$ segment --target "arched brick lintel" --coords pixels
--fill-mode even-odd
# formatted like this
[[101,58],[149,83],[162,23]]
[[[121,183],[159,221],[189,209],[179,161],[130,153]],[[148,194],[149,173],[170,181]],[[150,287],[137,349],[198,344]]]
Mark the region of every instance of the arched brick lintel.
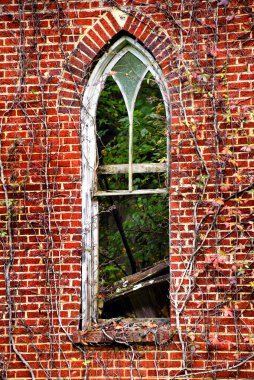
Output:
[[124,14],[118,14],[118,18],[113,12],[106,12],[85,34],[80,40],[77,46],[72,52],[67,64],[65,66],[59,91],[59,113],[78,113],[80,109],[80,101],[86,81],[88,71],[91,67],[95,59],[103,48],[120,32],[125,32],[132,36],[141,42],[146,49],[152,54],[164,73],[166,78],[169,73],[169,65],[171,49],[171,45],[170,40],[164,29],[157,25],[152,21],[141,15],[136,15],[127,16]]

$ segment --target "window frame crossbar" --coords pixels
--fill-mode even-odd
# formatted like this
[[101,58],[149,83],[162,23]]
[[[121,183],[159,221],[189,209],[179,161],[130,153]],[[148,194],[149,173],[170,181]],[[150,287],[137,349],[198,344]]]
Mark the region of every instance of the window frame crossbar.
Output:
[[[132,172],[133,174],[148,173],[160,173],[167,172],[168,168],[168,167],[167,163],[163,162],[165,163],[140,163],[132,164]],[[113,165],[99,165],[97,173],[101,175],[116,174],[128,174],[129,172],[129,164],[117,164]]]
[[156,194],[163,194],[168,193],[168,189],[166,188],[159,188],[155,189],[149,189],[129,190],[114,190],[102,191],[98,191],[93,194],[94,197],[110,196],[133,195],[137,195]]

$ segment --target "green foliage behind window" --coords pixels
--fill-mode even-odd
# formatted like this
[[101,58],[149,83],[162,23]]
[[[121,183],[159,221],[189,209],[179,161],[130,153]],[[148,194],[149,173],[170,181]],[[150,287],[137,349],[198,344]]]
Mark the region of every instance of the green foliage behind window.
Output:
[[[105,285],[112,283],[126,275],[131,273],[130,266],[122,240],[111,211],[117,208],[125,234],[139,271],[168,256],[168,194],[153,194],[137,196],[119,196],[112,198],[105,197],[99,199],[100,214],[99,219],[100,275],[101,282]],[[166,161],[166,122],[164,104],[160,91],[156,83],[148,73],[143,82],[136,101],[133,122],[133,163],[157,163]],[[109,77],[101,94],[97,110],[97,140],[100,165],[119,164],[127,164],[129,147],[129,120],[124,100],[118,87],[113,78]],[[165,173],[143,173],[133,175],[133,181],[134,189],[165,188]],[[103,190],[128,189],[128,174],[122,174],[114,175],[100,176],[99,181],[99,187]]]

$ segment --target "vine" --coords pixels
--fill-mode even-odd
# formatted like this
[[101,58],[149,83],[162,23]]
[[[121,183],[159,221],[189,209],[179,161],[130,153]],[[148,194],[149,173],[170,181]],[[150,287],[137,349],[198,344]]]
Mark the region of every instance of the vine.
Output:
[[[152,359],[155,379],[187,379],[233,377],[240,380],[242,368],[247,367],[253,358],[254,334],[251,317],[253,290],[253,232],[252,209],[254,182],[252,163],[254,145],[251,125],[254,119],[253,99],[250,83],[251,48],[254,15],[249,1],[159,1],[152,4],[113,0],[82,5],[80,1],[66,2],[51,0],[26,2],[19,0],[14,4],[1,6],[0,19],[5,26],[5,44],[11,49],[5,58],[11,63],[6,69],[5,111],[1,113],[0,135],[0,152],[1,212],[4,217],[1,222],[0,236],[5,288],[6,308],[1,309],[3,318],[7,321],[8,353],[1,355],[1,379],[12,378],[12,361],[19,361],[32,380],[40,377],[66,379],[102,376],[106,379],[121,378],[121,360],[127,361],[130,379],[142,379],[149,375],[142,369],[142,359]],[[80,105],[85,85],[92,66],[83,61],[81,82],[73,71],[71,54],[85,29],[79,21],[79,9],[96,13],[88,19],[89,29],[103,13],[116,9],[132,19],[138,25],[147,26],[152,34],[156,33],[164,54],[168,58],[167,79],[171,95],[172,125],[169,132],[171,141],[171,178],[170,199],[172,204],[171,227],[171,318],[170,337],[161,344],[155,339],[161,326],[145,321],[143,328],[152,335],[156,345],[147,354],[141,346],[129,342],[129,333],[140,327],[117,320],[95,325],[92,330],[102,333],[108,344],[113,342],[116,348],[100,347],[85,344],[86,331],[80,345],[72,338],[79,325],[80,284],[79,263],[82,249],[81,242],[80,150],[81,145],[80,118],[73,110],[76,105]],[[180,352],[181,369],[163,368],[164,354],[171,351]],[[69,99],[67,94],[61,94],[60,107],[57,101],[60,84],[63,80],[74,89],[73,99]],[[221,352],[228,353],[228,359],[220,358]],[[204,358],[201,366],[197,363],[200,357]],[[245,89],[239,87],[238,82],[244,83]],[[111,328],[122,335],[113,335]],[[167,46],[165,35],[171,41]],[[60,112],[65,105],[67,112]]]

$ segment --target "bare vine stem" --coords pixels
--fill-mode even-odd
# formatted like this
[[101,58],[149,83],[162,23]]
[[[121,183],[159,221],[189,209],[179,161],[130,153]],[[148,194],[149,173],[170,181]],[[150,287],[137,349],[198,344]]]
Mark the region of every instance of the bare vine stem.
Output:
[[[226,56],[224,64],[220,66],[218,55],[221,23],[219,14],[221,1],[217,0],[214,6],[207,0],[204,12],[206,21],[200,11],[198,2],[188,3],[182,0],[174,11],[173,2],[165,1],[153,6],[154,17],[146,16],[145,3],[137,6],[120,4],[115,0],[104,2],[104,9],[108,11],[114,7],[132,17],[138,25],[146,25],[152,34],[158,33],[158,42],[168,54],[172,68],[168,81],[177,76],[180,85],[172,86],[172,93],[191,148],[195,153],[196,166],[194,176],[203,176],[202,185],[199,189],[193,185],[193,220],[194,224],[193,239],[186,261],[184,243],[181,242],[179,258],[183,268],[180,276],[176,278],[172,272],[172,303],[176,316],[176,328],[179,340],[176,344],[182,355],[182,369],[168,380],[205,375],[215,375],[221,371],[236,370],[236,376],[243,365],[254,358],[254,353],[241,357],[236,363],[227,366],[217,365],[210,351],[211,332],[208,325],[202,333],[206,349],[208,369],[197,371],[191,368],[193,354],[188,333],[197,334],[199,324],[221,315],[223,307],[239,300],[241,288],[236,282],[242,278],[240,271],[229,268],[229,278],[235,281],[225,295],[220,294],[216,282],[218,299],[215,306],[209,307],[209,296],[204,293],[194,274],[200,258],[213,252],[220,256],[219,244],[235,237],[229,252],[236,266],[242,270],[253,250],[253,240],[248,225],[252,213],[245,220],[240,213],[239,200],[254,189],[253,173],[249,170],[246,182],[233,181],[233,191],[225,196],[221,188],[221,183],[227,180],[227,170],[232,167],[235,175],[241,170],[228,159],[238,153],[233,144],[234,137],[228,137],[220,127],[220,116],[229,116],[227,128],[231,128],[231,134],[242,125],[246,111],[239,100],[238,105],[243,111],[232,113],[230,105],[230,86],[226,79],[223,83],[228,101],[219,100],[218,84],[229,65],[229,33],[226,20]],[[1,242],[5,254],[4,271],[8,318],[9,356],[2,378],[7,379],[10,357],[14,353],[28,371],[32,380],[36,380],[36,371],[19,349],[14,329],[19,324],[25,328],[31,340],[31,346],[46,377],[51,380],[55,365],[54,361],[57,354],[66,366],[68,379],[72,377],[71,363],[62,346],[62,339],[72,343],[71,324],[66,326],[62,319],[61,286],[62,275],[61,252],[69,226],[62,228],[52,201],[57,197],[57,178],[61,151],[64,146],[54,147],[51,141],[51,127],[48,122],[48,107],[56,107],[55,101],[48,101],[46,87],[54,77],[51,73],[46,80],[41,66],[44,36],[40,24],[42,20],[35,0],[31,1],[31,22],[34,28],[31,43],[26,39],[26,27],[28,22],[25,15],[27,5],[24,0],[18,0],[18,10],[11,15],[18,24],[18,31],[8,30],[9,35],[17,49],[18,63],[14,95],[2,117],[0,127],[0,180],[3,191],[3,203],[7,216],[6,223],[7,235]],[[23,197],[24,209],[24,221],[32,231],[38,251],[43,247],[40,253],[46,277],[45,282],[49,295],[45,291],[43,300],[50,305],[47,314],[48,331],[44,336],[49,344],[49,364],[47,368],[41,358],[41,353],[35,337],[36,328],[25,323],[25,318],[18,319],[12,277],[16,255],[14,226],[15,191],[10,189],[3,149],[5,126],[12,111],[21,112],[27,125],[28,146],[21,143],[19,149],[23,151],[27,159],[26,173],[18,190]],[[46,240],[46,246],[42,245],[43,239],[37,233],[38,220],[30,218],[27,204],[33,198],[26,187],[33,168],[33,154],[36,149],[36,119],[42,125],[43,137],[39,143],[43,158],[40,172],[43,178],[41,183],[45,188],[45,193],[41,194],[43,209],[40,222],[40,227]],[[57,0],[48,2],[56,8],[44,10],[45,15],[49,15],[58,40],[58,49],[63,67],[71,69],[70,56],[65,44],[64,28],[70,25],[69,41],[76,41],[75,20],[69,20],[70,3],[66,5]],[[205,145],[213,157],[212,162],[206,162],[195,119],[196,105],[195,85],[201,88],[201,96],[205,95],[210,105],[209,122],[212,133],[211,141]],[[113,343],[120,345],[128,351],[131,380],[141,375],[139,359],[134,347],[123,339],[114,339],[102,328],[103,334]],[[39,90],[37,95],[42,114],[23,100],[28,91],[27,68],[33,62]],[[234,332],[236,351],[240,352],[245,330],[251,336],[252,328],[233,309]],[[188,304],[194,295],[197,288],[201,294],[202,306],[195,322],[187,332]],[[242,0],[236,9],[243,10],[250,18],[249,30],[232,42],[233,46],[250,41],[250,34],[253,29],[254,15],[248,1]],[[230,203],[234,203],[234,221],[233,228],[222,235],[216,226],[222,215],[226,215]],[[212,39],[206,41],[206,63],[202,65],[198,49],[198,30],[193,33],[194,26],[205,28]],[[205,270],[221,281],[226,278],[222,269],[206,264]],[[70,71],[69,84],[73,83],[78,100],[82,97],[80,82]],[[213,200],[205,198],[211,184],[215,184],[213,195],[224,204],[211,206]],[[76,134],[81,136],[78,122],[70,109],[68,113],[68,123],[75,126]],[[230,138],[232,143],[231,153],[222,161],[221,150]],[[154,367],[159,380],[159,351],[161,347],[156,343],[154,358]],[[96,363],[102,368],[106,378],[110,378],[106,362],[101,354]],[[86,347],[74,346],[86,362],[90,354]],[[57,109],[56,135],[60,145],[61,116]],[[237,263],[237,249],[241,249],[245,252],[243,263]],[[224,17],[235,17],[230,12],[230,7],[224,6]],[[161,22],[155,17],[159,14],[170,28],[163,27]],[[84,378],[89,379],[89,365],[84,366]],[[197,47],[194,53],[188,50],[190,42]],[[243,315],[251,301],[252,291],[246,302],[247,306],[242,311]],[[78,195],[69,198],[69,205],[77,201]],[[18,166],[18,158],[13,157],[12,167]],[[89,76],[89,70],[84,65],[84,78]],[[250,267],[245,270],[250,274],[254,266],[251,261]],[[53,176],[50,171],[53,159],[55,164]],[[214,232],[215,238],[211,244],[207,242]],[[75,18],[78,18],[78,8],[74,5]],[[220,328],[218,321],[215,329],[217,336]],[[59,242],[55,239],[54,227],[59,237]],[[204,216],[203,212],[207,204],[209,208]],[[169,36],[171,44],[164,44]],[[237,247],[246,244],[246,250]],[[191,105],[187,107],[186,96]],[[252,158],[249,150],[247,160]],[[206,278],[207,287],[211,281]],[[233,300],[226,299],[229,294]],[[220,358],[216,351],[214,357]],[[3,16],[10,15],[4,11]],[[189,18],[186,23],[186,12]],[[251,97],[243,99],[250,101]],[[254,348],[249,344],[248,349]]]

